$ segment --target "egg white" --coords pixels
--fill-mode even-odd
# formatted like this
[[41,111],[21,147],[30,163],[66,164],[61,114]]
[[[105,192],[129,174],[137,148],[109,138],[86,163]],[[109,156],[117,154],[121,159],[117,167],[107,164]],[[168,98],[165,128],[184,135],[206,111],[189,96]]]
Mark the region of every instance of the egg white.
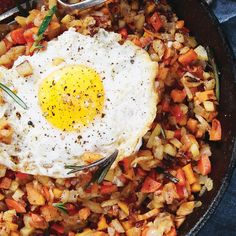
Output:
[[[80,173],[68,175],[64,165],[79,165],[84,164],[80,157],[87,151],[98,153],[105,157],[110,154],[116,149],[120,150],[116,163],[124,157],[132,154],[138,150],[141,144],[141,139],[148,130],[156,115],[156,108],[157,96],[154,85],[158,64],[151,61],[146,51],[136,46],[131,41],[126,41],[123,45],[119,44],[120,38],[119,34],[108,32],[101,30],[93,37],[81,35],[71,28],[56,39],[49,42],[46,50],[36,53],[32,56],[21,56],[15,63],[12,69],[0,68],[1,81],[6,84],[12,89],[16,89],[18,95],[28,106],[27,110],[23,109],[4,93],[5,106],[0,107],[0,116],[5,115],[14,130],[13,140],[11,144],[0,143],[0,163],[5,165],[12,169],[31,174],[50,176],[56,178],[67,178]],[[105,92],[104,117],[98,117],[81,131],[66,132],[52,127],[44,117],[38,102],[39,83],[52,72],[66,65],[82,64],[95,69],[102,79]],[[17,65],[27,59],[35,72],[26,78],[20,77],[16,70]],[[52,63],[55,58],[63,58],[64,62],[57,66]],[[13,160],[16,155],[19,163]]]

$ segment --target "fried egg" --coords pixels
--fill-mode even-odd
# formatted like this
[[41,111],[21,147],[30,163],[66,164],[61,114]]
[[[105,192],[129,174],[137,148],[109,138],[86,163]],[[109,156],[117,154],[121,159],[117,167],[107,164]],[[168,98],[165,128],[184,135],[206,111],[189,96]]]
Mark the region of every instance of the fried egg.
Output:
[[[113,32],[108,32],[101,30],[94,36],[85,36],[70,29],[56,39],[49,42],[46,50],[38,52],[31,56],[23,56],[17,59],[12,69],[0,68],[1,82],[10,87],[26,104],[29,109],[24,109],[14,102],[11,97],[3,92],[4,105],[0,106],[0,117],[6,119],[13,130],[13,136],[10,144],[0,143],[0,163],[12,169],[31,174],[50,176],[56,178],[66,178],[80,174],[78,173],[68,175],[68,169],[65,169],[65,165],[77,165],[88,164],[89,160],[85,158],[86,154],[91,153],[99,159],[112,154],[116,148],[119,152],[116,163],[123,158],[132,154],[140,148],[142,138],[149,129],[156,115],[157,96],[154,83],[157,71],[157,63],[152,62],[147,52],[128,41],[120,45],[120,35]],[[33,70],[33,74],[26,77],[20,76],[17,71],[17,66],[27,60]]]

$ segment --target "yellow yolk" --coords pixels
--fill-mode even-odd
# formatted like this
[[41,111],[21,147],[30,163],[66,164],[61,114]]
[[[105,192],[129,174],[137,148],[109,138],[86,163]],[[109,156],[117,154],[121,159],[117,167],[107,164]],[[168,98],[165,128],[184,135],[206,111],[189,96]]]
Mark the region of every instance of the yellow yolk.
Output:
[[83,65],[68,65],[52,73],[46,78],[43,81],[39,89],[39,103],[45,118],[54,126],[62,130],[71,131],[79,129],[83,126],[87,126],[90,122],[94,120],[96,116],[102,113],[104,101],[104,91],[103,84],[98,73],[94,70]]

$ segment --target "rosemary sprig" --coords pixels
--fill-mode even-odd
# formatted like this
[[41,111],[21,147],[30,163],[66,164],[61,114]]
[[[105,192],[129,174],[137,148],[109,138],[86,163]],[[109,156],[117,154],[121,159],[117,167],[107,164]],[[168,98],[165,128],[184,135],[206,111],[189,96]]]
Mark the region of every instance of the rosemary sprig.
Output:
[[219,78],[219,74],[220,74],[216,63],[215,60],[214,55],[212,50],[208,45],[206,48],[209,60],[210,65],[213,71],[213,72],[215,79],[216,84],[215,85],[215,91],[216,97],[219,103],[220,95],[220,89]]
[[57,9],[56,5],[52,7],[48,12],[48,13],[43,20],[43,21],[40,26],[38,32],[36,36],[36,38],[31,48],[30,47],[30,52],[32,52],[36,49],[39,49],[43,47],[44,46],[40,45],[40,41],[44,38],[44,34],[48,27],[51,21],[53,16],[55,13]]
[[92,179],[86,184],[85,188],[86,188],[92,183],[96,183],[101,184],[108,172],[115,160],[118,154],[118,150],[116,150],[113,154],[108,157],[94,163],[86,166],[66,165],[65,168],[67,169],[71,169],[71,171],[67,174],[75,173],[79,171],[85,170],[93,167],[98,166],[98,168],[94,173]]
[[23,108],[26,109],[28,108],[24,101],[18,96],[10,89],[5,85],[1,83],[0,84],[0,88],[4,91],[17,103]]
[[168,171],[164,170],[164,168],[158,166],[157,168],[156,166],[156,171],[161,174],[164,174],[164,176],[167,180],[168,179],[174,183],[178,183],[179,181],[179,179],[174,176],[170,173]]
[[65,205],[65,203],[58,202],[60,203],[53,203],[54,208],[55,207],[62,212],[66,214],[68,214],[68,211]]

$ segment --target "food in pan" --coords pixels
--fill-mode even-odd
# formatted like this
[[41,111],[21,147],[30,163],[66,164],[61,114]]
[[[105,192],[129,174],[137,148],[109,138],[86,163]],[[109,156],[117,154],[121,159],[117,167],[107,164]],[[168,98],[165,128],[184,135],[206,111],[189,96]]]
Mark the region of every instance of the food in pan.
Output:
[[[57,9],[53,0],[30,11],[28,17],[16,16],[17,24],[0,43],[1,100],[0,141],[1,152],[0,181],[0,235],[66,235],[73,236],[102,235],[138,235],[142,236],[159,235],[169,236],[178,234],[178,229],[195,208],[201,206],[201,195],[213,188],[213,181],[209,176],[213,157],[207,140],[216,141],[221,140],[221,127],[217,115],[217,107],[219,100],[219,89],[216,66],[209,50],[198,44],[183,21],[179,20],[165,1],[156,2],[152,1],[112,1],[99,8],[79,13],[75,12],[64,13],[61,9]],[[100,167],[83,171],[71,172],[66,167],[92,163],[113,153],[117,148],[118,156],[114,162],[105,167],[105,173]]]

